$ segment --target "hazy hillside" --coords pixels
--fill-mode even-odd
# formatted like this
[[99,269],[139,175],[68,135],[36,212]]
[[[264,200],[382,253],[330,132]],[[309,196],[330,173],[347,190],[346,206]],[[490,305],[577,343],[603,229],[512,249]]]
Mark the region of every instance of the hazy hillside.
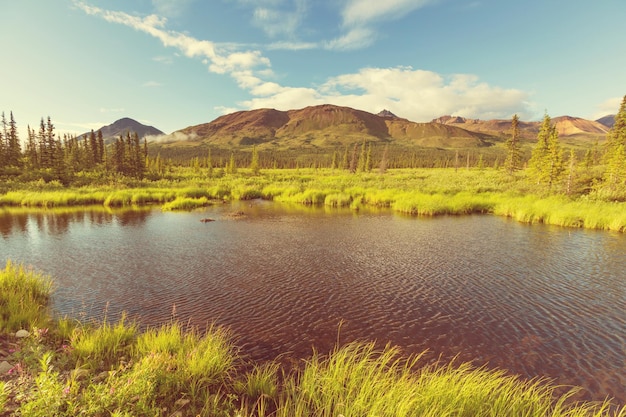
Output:
[[611,128],[614,126],[615,120],[615,115],[608,115],[596,120],[596,122],[597,122],[609,128]]
[[[137,133],[140,138],[147,136],[162,135],[165,133],[152,126],[148,126],[140,123],[133,119],[129,118],[122,118],[109,125],[102,127],[95,132],[101,131],[105,143],[109,143],[120,137],[120,135],[126,135],[128,132],[133,133]],[[91,133],[87,132],[78,137],[82,137]]]

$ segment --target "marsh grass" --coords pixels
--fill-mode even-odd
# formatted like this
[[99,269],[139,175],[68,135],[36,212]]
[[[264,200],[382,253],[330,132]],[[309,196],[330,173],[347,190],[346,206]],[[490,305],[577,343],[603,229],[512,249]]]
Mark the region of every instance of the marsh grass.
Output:
[[612,201],[614,196],[595,191],[588,194],[571,197],[543,194],[529,183],[522,172],[512,176],[495,169],[448,169],[442,168],[389,170],[383,175],[376,173],[349,174],[345,171],[325,169],[263,170],[262,175],[252,175],[244,169],[237,175],[210,177],[204,173],[176,167],[168,178],[155,181],[126,181],[99,187],[64,188],[61,184],[38,181],[24,185],[24,190],[6,186],[7,191],[0,196],[0,206],[49,207],[100,205],[110,208],[143,206],[153,204],[164,205],[164,210],[187,210],[205,205],[205,200],[247,200],[257,198],[309,205],[324,205],[334,207],[350,207],[355,210],[365,207],[388,207],[396,211],[416,215],[432,216],[450,214],[487,213],[510,217],[522,222],[553,224],[568,227],[578,227],[622,231],[626,229],[626,203]]
[[52,280],[48,277],[27,269],[20,265],[14,265],[9,259],[4,269],[0,271],[0,333],[13,332],[22,329],[41,328],[46,327],[50,321],[48,307],[48,303],[52,287]]

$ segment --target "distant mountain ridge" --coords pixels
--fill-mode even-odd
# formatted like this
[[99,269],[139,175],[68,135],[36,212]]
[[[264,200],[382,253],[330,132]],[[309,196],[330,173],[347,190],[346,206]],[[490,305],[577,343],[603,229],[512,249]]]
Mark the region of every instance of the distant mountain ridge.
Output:
[[[560,116],[551,119],[552,124],[556,129],[560,136],[566,137],[571,136],[582,136],[597,137],[605,135],[610,129],[611,125],[608,124],[615,116],[609,116],[595,121],[569,116]],[[458,127],[469,130],[499,136],[509,135],[511,128],[511,119],[494,119],[490,120],[470,119],[458,116],[454,116],[446,115],[432,120],[432,122],[452,126]],[[536,137],[542,122],[530,122],[520,121],[519,126],[522,137],[531,139]]]
[[261,109],[236,112],[222,116],[210,122],[181,129],[172,135],[190,138],[192,143],[207,143],[220,146],[241,146],[257,144],[263,145],[295,148],[300,147],[330,147],[343,146],[364,140],[378,142],[394,141],[403,144],[436,147],[466,147],[489,146],[494,138],[492,135],[438,123],[419,123],[400,118],[388,111],[383,111],[377,115],[354,108],[325,104],[295,110],[283,111],[272,109]]
[[[116,121],[110,125],[104,126],[94,132],[101,131],[105,143],[110,143],[121,136],[125,136],[128,132],[133,133],[137,133],[140,139],[141,139],[147,136],[164,135],[164,132],[152,126],[145,125],[130,118],[126,117]],[[78,137],[82,137],[85,135],[89,136],[91,132],[86,132]]]

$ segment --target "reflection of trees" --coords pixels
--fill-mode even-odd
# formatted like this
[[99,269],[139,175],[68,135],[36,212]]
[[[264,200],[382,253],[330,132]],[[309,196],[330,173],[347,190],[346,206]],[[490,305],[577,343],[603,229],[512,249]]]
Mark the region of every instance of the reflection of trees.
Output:
[[115,218],[120,225],[143,225],[150,214],[150,208],[126,208],[113,211],[109,208],[98,206],[93,207],[71,207],[47,209],[31,208],[9,208],[0,212],[0,235],[6,239],[16,233],[26,233],[29,228],[35,228],[40,233],[45,233],[51,235],[61,235],[68,232],[72,224],[90,224],[99,226],[112,223]]
[[25,232],[27,227],[28,219],[26,215],[12,215],[8,213],[2,213],[0,216],[0,233],[3,238],[8,238],[12,234],[18,232]]
[[141,209],[137,210],[125,210],[114,213],[118,221],[121,226],[136,226],[141,225],[145,223],[150,214],[150,210]]

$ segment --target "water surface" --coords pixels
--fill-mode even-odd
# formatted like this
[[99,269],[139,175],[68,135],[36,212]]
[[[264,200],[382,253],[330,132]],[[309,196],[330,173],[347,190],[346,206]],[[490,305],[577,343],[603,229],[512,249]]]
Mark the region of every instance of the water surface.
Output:
[[[214,322],[231,327],[244,353],[254,359],[296,359],[310,356],[313,346],[324,353],[338,342],[361,340],[398,345],[408,354],[429,350],[424,360],[451,359],[506,369],[524,377],[549,377],[557,383],[585,387],[584,399],[602,400],[609,395],[626,404],[626,238],[622,234],[542,226],[529,226],[493,216],[415,218],[384,211],[352,212],[348,210],[286,206],[268,202],[258,201],[217,206],[193,213],[163,213],[157,209],[111,212],[100,209],[59,212],[0,212],[0,255],[52,274],[58,284],[53,307],[63,314],[92,317],[114,316],[123,310],[139,318],[144,326],[167,322],[174,314],[178,319],[202,326]],[[201,223],[201,218],[213,218],[215,222]],[[245,216],[230,215],[241,210]]]

